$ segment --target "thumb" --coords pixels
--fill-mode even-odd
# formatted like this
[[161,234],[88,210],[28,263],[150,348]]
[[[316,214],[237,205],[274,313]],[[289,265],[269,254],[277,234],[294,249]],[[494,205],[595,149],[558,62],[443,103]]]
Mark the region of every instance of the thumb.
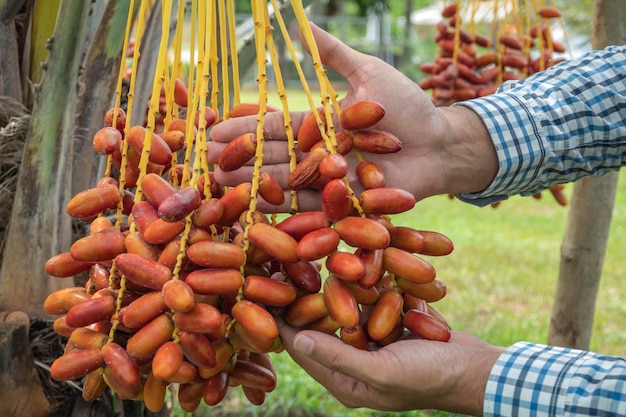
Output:
[[[350,81],[350,77],[356,70],[362,66],[365,55],[353,49],[335,37],[313,23],[309,22],[312,34],[319,54],[319,58],[323,64],[337,72],[347,80]],[[301,34],[302,41],[307,51],[311,55],[310,47],[307,43],[303,35]],[[311,56],[315,59],[317,57]]]
[[367,372],[368,366],[363,366],[372,360],[370,352],[355,348],[345,343],[336,337],[331,336],[321,332],[308,330],[304,330],[297,333],[293,340],[293,351],[289,353],[293,356],[305,358],[305,361],[314,361],[317,365],[307,369],[312,376],[323,384],[332,382],[335,372],[366,382],[370,380],[370,376]]

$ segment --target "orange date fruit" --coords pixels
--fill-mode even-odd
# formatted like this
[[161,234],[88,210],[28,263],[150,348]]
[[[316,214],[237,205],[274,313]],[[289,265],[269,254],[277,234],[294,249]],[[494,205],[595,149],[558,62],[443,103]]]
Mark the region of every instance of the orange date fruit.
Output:
[[91,372],[86,375],[82,382],[82,397],[85,401],[89,402],[98,400],[104,393],[107,388],[107,386],[103,378],[103,371],[101,367]]
[[180,279],[173,279],[166,282],[161,289],[165,305],[172,311],[184,313],[191,311],[195,305],[195,295],[192,288],[184,281]]
[[454,247],[453,243],[449,238],[442,234],[438,232],[425,230],[419,230],[419,232],[424,238],[424,244],[423,248],[418,252],[421,254],[431,256],[444,256],[449,254],[453,251]]
[[101,348],[108,340],[108,335],[99,331],[92,329],[88,327],[78,327],[73,330],[70,335],[68,341],[73,347],[81,349],[96,348]]
[[135,125],[128,132],[125,139],[127,140],[130,147],[140,154],[141,154],[145,146],[145,142],[148,138],[150,142],[150,152],[148,156],[148,161],[158,164],[165,165],[172,162],[172,152],[168,145],[160,136],[155,133],[149,135],[147,130],[143,126]]
[[312,112],[303,120],[297,133],[297,145],[299,150],[303,152],[309,152],[315,144],[324,139],[322,132],[326,132],[326,120],[323,108],[317,108],[316,112]]
[[102,231],[94,235],[90,235],[82,237],[72,244],[69,251],[72,258],[78,261],[93,262],[98,262],[111,260],[120,254],[126,252],[124,237],[117,228],[110,228]]
[[319,270],[313,262],[307,261],[298,261],[291,263],[282,263],[282,269],[289,280],[292,283],[299,289],[309,293],[317,293],[321,288],[321,275]]
[[182,329],[190,332],[199,333],[210,333],[219,329],[222,323],[220,311],[214,306],[200,302],[195,304],[191,310],[187,312],[175,312],[173,315],[173,319],[179,329]]
[[383,225],[375,220],[369,218],[348,216],[340,220],[334,224],[334,228],[341,238],[347,245],[360,248],[373,250],[378,249],[383,249],[389,246],[390,240],[389,230]]
[[139,255],[152,260],[157,261],[160,254],[160,250],[157,246],[147,242],[145,240],[139,232],[135,231],[127,234],[125,238],[125,244],[127,252],[132,254]]
[[238,322],[248,331],[253,335],[257,336],[263,339],[270,339],[272,340],[278,337],[278,328],[275,319],[266,309],[251,301],[243,299],[237,302],[232,308],[232,316]]
[[83,327],[109,318],[114,314],[116,307],[116,299],[110,295],[104,295],[106,296],[94,297],[77,304],[71,307],[66,316],[66,322],[69,327]]
[[545,6],[540,8],[537,12],[538,15],[544,18],[560,18],[561,16],[561,12],[558,8],[550,6]]
[[44,309],[48,314],[57,315],[66,314],[73,306],[90,299],[92,295],[88,293],[84,287],[69,287],[60,289],[48,295],[44,302]]
[[220,198],[223,208],[223,213],[217,223],[224,226],[230,226],[238,219],[242,212],[248,209],[251,199],[251,190],[252,184],[249,182],[245,182],[231,188]]
[[446,6],[442,11],[442,17],[446,18],[450,18],[456,15],[457,9],[457,5],[458,4],[454,3]]
[[324,300],[332,317],[343,327],[351,329],[356,327],[359,323],[359,319],[360,311],[355,299],[350,291],[340,279],[333,275],[329,275],[324,282],[323,289]]
[[[353,143],[352,136],[348,133],[343,131],[335,134],[335,152],[344,156],[351,152],[353,148]],[[310,149],[312,150],[320,147],[328,150],[327,146],[324,140],[320,140]]]
[[141,190],[148,202],[150,202],[154,207],[158,208],[165,199],[176,192],[176,189],[166,179],[155,173],[148,173],[141,179]]
[[[239,103],[230,108],[229,112],[229,116],[232,118],[256,115],[259,113],[260,106],[258,102],[242,102],[244,103]],[[270,104],[266,104],[266,111],[271,112],[280,111],[280,109]]]
[[61,317],[56,318],[53,323],[53,329],[56,334],[69,338],[74,330],[76,330],[76,328],[67,325],[65,318],[67,318],[65,316],[61,316]]
[[435,279],[436,273],[435,268],[430,264],[421,258],[409,252],[393,247],[389,247],[384,250],[383,259],[383,268],[387,271],[397,276],[416,283],[428,283]]
[[286,306],[292,303],[297,298],[297,293],[293,284],[256,275],[248,275],[243,286],[243,294],[245,298],[256,303],[271,306]]
[[180,344],[185,357],[194,365],[200,368],[213,368],[216,364],[216,358],[213,346],[207,337],[203,334],[191,331],[179,330],[178,335],[180,340]]
[[243,360],[237,360],[233,368],[229,373],[230,379],[234,383],[253,388],[259,389],[265,392],[272,392],[276,387],[276,378],[272,371],[261,365],[247,360]]
[[184,359],[178,370],[174,375],[170,377],[167,381],[171,383],[181,384],[185,384],[197,381],[200,369],[195,365]]
[[303,295],[299,297],[287,307],[285,314],[285,321],[293,327],[301,328],[312,323],[317,320],[329,314],[329,310],[326,304],[322,293],[315,293]]
[[58,381],[64,381],[78,379],[96,370],[104,365],[104,360],[100,349],[96,348],[90,349],[76,349],[65,353],[61,356],[54,360],[50,367],[50,374],[52,378]]
[[133,358],[140,359],[148,359],[152,357],[161,345],[170,340],[174,329],[174,325],[168,314],[165,313],[160,315],[145,325],[130,337],[127,342],[126,350]]
[[415,206],[416,200],[412,193],[399,188],[390,188],[376,188],[364,190],[359,197],[359,201],[364,212],[368,214],[396,214],[405,212],[410,210]]
[[269,352],[274,348],[276,339],[268,339],[252,333],[243,327],[241,323],[235,321],[228,336],[228,339],[233,346],[240,351],[255,352]]
[[137,284],[147,288],[160,291],[165,283],[172,278],[172,273],[169,268],[157,262],[139,255],[131,254],[121,254],[115,257],[115,265],[127,278]]
[[244,395],[249,402],[254,405],[259,406],[263,404],[265,400],[266,396],[266,392],[262,390],[243,385],[241,388]]
[[307,234],[312,231],[331,226],[330,223],[322,211],[312,211],[308,212],[299,212],[286,218],[276,225],[276,228],[283,231],[298,241]]
[[233,171],[240,168],[253,158],[255,156],[257,144],[257,138],[255,134],[251,133],[244,133],[228,143],[220,154],[218,163],[221,170],[225,172]]
[[120,383],[127,387],[131,387],[132,391],[139,391],[141,377],[138,366],[134,359],[130,356],[124,348],[115,342],[106,343],[102,348],[102,356],[106,366],[111,370],[111,372]]
[[185,142],[185,132],[177,130],[171,130],[171,128],[166,132],[159,133],[159,135],[165,142],[173,153],[183,149]]
[[205,295],[221,295],[236,291],[240,288],[244,281],[244,279],[239,269],[231,268],[227,269],[201,269],[190,272],[185,278],[185,282],[193,289],[195,293]]
[[207,379],[216,374],[224,370],[234,357],[234,348],[232,343],[225,339],[220,340],[212,343],[215,352],[216,362],[215,366],[208,368],[199,368],[198,372],[201,378]]
[[499,42],[509,48],[517,50],[522,50],[523,48],[523,43],[521,39],[517,36],[513,35],[501,35],[499,38]]
[[97,131],[94,135],[92,142],[93,147],[96,152],[101,155],[108,155],[112,154],[115,150],[119,149],[121,143],[123,139],[122,132],[116,128],[110,127],[105,126]]
[[348,288],[355,298],[358,304],[366,306],[373,306],[376,302],[380,295],[377,288],[374,286],[367,288],[362,287],[359,282],[344,281],[344,283]]
[[329,154],[327,150],[323,148],[314,148],[296,165],[296,167],[290,174],[288,178],[288,187],[292,190],[298,191],[310,187],[320,176],[319,166],[324,158]]
[[389,229],[389,231],[391,237],[390,246],[414,253],[420,253],[423,249],[425,245],[425,237],[418,230],[404,226],[395,226]]
[[220,403],[225,397],[228,391],[229,385],[229,378],[228,374],[224,372],[220,372],[206,380],[203,387],[203,399],[206,404],[210,406],[214,406]]
[[377,130],[361,130],[353,132],[353,144],[355,148],[361,151],[376,154],[386,154],[399,152],[402,147],[401,141],[394,135],[389,132]]
[[202,402],[202,397],[204,385],[204,381],[194,381],[187,383],[179,385],[177,400],[180,407],[183,411],[190,413],[195,411]]
[[[103,126],[108,127],[112,126],[116,128],[121,131],[123,131],[125,126],[126,120],[126,115],[125,111],[121,108],[110,108],[105,114],[103,121]],[[114,118],[115,120],[115,127],[114,124]]]
[[52,257],[45,263],[44,268],[46,273],[52,276],[61,278],[72,277],[90,269],[93,263],[89,262],[77,261],[73,258],[71,256],[70,252],[63,252]]
[[222,216],[224,212],[224,207],[222,201],[217,198],[211,198],[200,201],[201,202],[192,215],[192,224],[197,227],[204,228],[208,228],[216,223]]
[[364,249],[358,249],[356,253],[361,259],[364,265],[364,272],[363,276],[359,281],[359,285],[364,288],[367,289],[374,287],[383,275],[383,257],[384,249],[378,249],[372,250]]
[[233,243],[229,243],[225,242],[204,240],[190,245],[187,250],[187,255],[190,261],[201,266],[213,268],[238,268],[246,262],[245,253],[241,247]]
[[299,259],[297,252],[298,243],[295,239],[285,232],[268,224],[260,223],[255,223],[248,230],[248,238],[255,246],[265,251],[278,261],[285,262],[295,262]]
[[271,204],[276,205],[281,205],[285,200],[285,198],[283,190],[276,180],[268,173],[262,170],[259,175],[259,195],[266,201]]
[[324,186],[321,196],[321,202],[322,210],[329,222],[334,223],[346,217],[350,211],[351,205],[351,201],[348,186],[342,179],[333,179]]
[[405,327],[413,333],[427,340],[446,342],[450,339],[451,333],[449,328],[440,321],[429,314],[417,309],[409,309],[404,315],[402,321]]
[[357,255],[352,253],[341,251],[336,251],[328,256],[325,264],[328,271],[339,278],[346,281],[358,281],[364,277],[365,271],[365,265],[362,259]]
[[124,313],[121,321],[124,326],[131,329],[138,329],[142,327],[146,324],[166,311],[167,311],[167,307],[163,298],[161,291],[151,291],[141,296],[133,301],[124,309]]
[[305,329],[312,330],[320,332],[331,335],[336,335],[337,331],[341,329],[342,325],[330,314],[329,314],[321,318],[306,326]]
[[356,130],[369,128],[379,122],[385,116],[385,109],[380,103],[373,101],[359,101],[343,109],[340,115],[340,123],[343,128],[347,130]]
[[319,171],[321,175],[327,178],[334,179],[340,179],[346,176],[348,172],[349,167],[347,159],[339,152],[335,152],[328,155],[321,161],[319,167]]
[[343,327],[340,330],[340,339],[345,343],[357,349],[364,350],[369,350],[369,343],[367,335],[363,328],[360,325],[355,328],[350,329]]
[[137,400],[141,392],[141,387],[138,385],[126,385],[118,379],[118,378],[111,368],[107,366],[103,366],[103,379],[109,388],[114,392],[116,396],[123,400]]
[[403,297],[398,291],[387,291],[381,295],[372,310],[367,322],[367,331],[370,337],[377,341],[381,340],[390,335],[396,325],[400,322],[403,309]]
[[148,242],[157,245],[165,244],[175,238],[182,233],[185,227],[185,221],[168,222],[160,218],[158,218],[148,226],[143,235],[144,239]]
[[151,203],[145,200],[134,203],[132,208],[131,213],[132,220],[136,227],[136,230],[143,235],[150,224],[159,218],[157,210]]
[[168,341],[161,345],[156,351],[152,360],[151,370],[154,377],[160,380],[167,380],[176,374],[182,365],[184,358],[183,350],[179,344],[172,341]]
[[173,90],[173,94],[174,102],[179,106],[184,108],[188,107],[188,89],[183,80],[177,77],[174,81]]
[[360,184],[362,185],[365,190],[385,187],[386,183],[385,177],[383,172],[374,162],[363,160],[357,165],[356,170],[356,174]]
[[165,403],[165,398],[169,381],[157,379],[152,372],[149,372],[144,383],[142,399],[146,409],[153,413],[157,413],[162,410]]
[[189,187],[185,187],[178,190],[166,198],[162,202],[158,207],[158,214],[161,219],[167,222],[176,222],[184,219],[198,207],[201,201],[201,196],[197,188]]
[[108,210],[116,208],[121,199],[121,194],[117,187],[110,185],[107,186],[91,188],[80,192],[73,197],[66,206],[67,213],[72,217],[79,219],[87,219],[95,216]]
[[528,67],[529,61],[527,57],[521,53],[509,53],[502,54],[501,61],[502,65],[509,67],[515,68],[520,70]]
[[340,242],[340,238],[338,233],[332,228],[326,227],[307,233],[297,244],[297,256],[300,260],[309,261],[320,259],[330,254],[336,250]]
[[406,293],[430,303],[438,301],[445,297],[447,293],[447,288],[444,282],[436,279],[428,283],[420,284],[409,281],[401,277],[396,277],[396,285]]

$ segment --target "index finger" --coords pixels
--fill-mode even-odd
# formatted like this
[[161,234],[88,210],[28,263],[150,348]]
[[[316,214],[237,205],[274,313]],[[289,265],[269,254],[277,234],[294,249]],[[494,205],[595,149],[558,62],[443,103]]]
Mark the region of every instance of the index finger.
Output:
[[[252,115],[250,116],[238,117],[225,120],[217,124],[211,128],[210,135],[211,140],[216,142],[227,143],[231,141],[235,138],[245,133],[256,133],[258,124],[258,115]],[[287,140],[287,125],[286,127],[284,116],[282,111],[274,111],[265,114],[263,128],[265,138],[273,140]],[[290,115],[290,121],[292,128],[296,132],[304,116],[304,112],[292,112]]]

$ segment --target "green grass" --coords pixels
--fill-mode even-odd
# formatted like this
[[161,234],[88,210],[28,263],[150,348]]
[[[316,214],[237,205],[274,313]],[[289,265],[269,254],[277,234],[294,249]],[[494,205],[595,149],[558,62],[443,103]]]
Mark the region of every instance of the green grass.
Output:
[[[566,225],[568,209],[557,204],[548,191],[540,199],[515,197],[496,207],[478,208],[444,196],[435,197],[419,202],[411,212],[393,217],[394,224],[438,231],[450,237],[456,246],[449,256],[428,259],[436,267],[438,277],[448,286],[448,296],[433,305],[452,325],[454,329],[470,332],[493,344],[506,346],[521,340],[542,343],[547,341],[551,307],[559,271],[560,249]],[[235,415],[244,416],[449,416],[456,414],[437,412],[384,413],[361,409],[348,409],[344,407],[291,360],[286,353],[273,355],[278,377],[278,388],[268,395],[264,406],[252,407],[237,389],[233,390]],[[592,350],[608,354],[623,355],[623,347],[626,343],[626,331],[622,325],[626,320],[626,282],[623,278],[623,250],[626,246],[626,186],[623,178],[619,185],[596,310],[591,346]],[[298,90],[287,92],[293,109],[309,108]],[[254,94],[243,95],[244,100],[254,100]],[[572,189],[570,185],[566,189],[569,196]],[[207,411],[207,415],[222,415]]]

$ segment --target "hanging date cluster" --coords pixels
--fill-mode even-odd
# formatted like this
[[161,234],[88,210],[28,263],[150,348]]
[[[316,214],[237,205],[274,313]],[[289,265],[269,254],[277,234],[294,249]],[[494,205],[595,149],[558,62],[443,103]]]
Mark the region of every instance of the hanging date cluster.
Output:
[[[283,204],[285,192],[313,187],[322,190],[321,211],[295,213],[278,222],[258,210],[250,210],[253,193],[251,181],[226,189],[215,182],[210,170],[204,170],[196,184],[181,186],[181,178],[192,174],[189,167],[172,161],[196,140],[185,135],[196,130],[183,119],[171,121],[168,130],[152,134],[139,125],[126,129],[125,113],[119,109],[107,112],[103,128],[92,138],[95,151],[109,158],[116,174],[104,176],[95,187],[76,194],[67,205],[67,214],[90,224],[89,234],[75,241],[67,252],[54,256],[44,265],[48,275],[67,279],[86,272],[89,278],[85,286],[72,286],[52,293],[45,302],[45,312],[55,316],[54,331],[68,338],[65,352],[51,366],[51,376],[58,380],[83,380],[83,398],[94,401],[108,388],[124,399],[142,400],[151,412],[162,409],[169,385],[177,384],[177,400],[183,410],[194,411],[202,401],[209,406],[220,403],[230,387],[239,386],[251,403],[259,405],[276,386],[277,377],[269,353],[282,350],[276,317],[281,316],[289,325],[336,334],[345,342],[362,349],[393,343],[409,331],[425,339],[448,341],[451,327],[430,304],[446,296],[446,287],[425,257],[449,255],[453,243],[441,233],[393,225],[392,215],[413,209],[416,199],[404,190],[385,187],[384,172],[361,156],[370,153],[389,153],[401,150],[400,140],[386,132],[371,129],[384,115],[384,108],[376,102],[361,102],[342,110],[339,119],[345,131],[329,142],[313,113],[297,135],[298,147],[306,154],[289,177],[289,190],[283,190],[268,173],[258,172],[258,194],[272,204]],[[221,153],[219,167],[226,171],[240,168],[254,157],[258,143],[254,133],[235,138]],[[356,173],[365,191],[356,196],[346,180],[348,165],[344,155],[358,153],[361,160]],[[244,103],[231,108],[231,117],[255,113],[259,105]],[[206,119],[208,127],[216,122],[215,117]]]
[[419,83],[421,87],[432,92],[433,102],[439,106],[449,105],[453,103],[491,94],[505,81],[522,79],[536,72],[541,71],[563,60],[557,56],[567,51],[565,45],[553,38],[549,20],[561,18],[561,13],[556,7],[546,6],[536,10],[532,26],[505,24],[495,33],[486,34],[468,31],[466,23],[461,21],[457,2],[445,7],[442,13],[442,20],[436,25],[437,33],[435,38],[438,48],[436,59],[432,62],[422,64],[419,69],[428,76]]

